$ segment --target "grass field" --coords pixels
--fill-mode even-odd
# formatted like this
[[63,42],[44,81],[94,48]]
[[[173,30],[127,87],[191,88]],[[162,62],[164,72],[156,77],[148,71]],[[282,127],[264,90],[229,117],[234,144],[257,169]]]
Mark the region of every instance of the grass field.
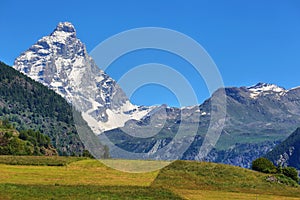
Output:
[[81,160],[85,160],[88,158],[82,157],[73,157],[53,156],[9,156],[3,155],[1,156],[0,157],[0,164],[17,165],[24,165],[43,166],[65,166],[70,163]]
[[88,186],[68,186],[64,185],[60,186],[48,185],[26,185],[4,184],[0,184],[1,195],[0,199],[37,199],[35,200],[44,199],[108,199],[118,200],[123,199],[147,199],[151,200],[164,199],[171,199],[178,200],[183,199],[171,192],[163,189],[159,189],[147,187],[135,186],[94,186],[96,185]]
[[0,168],[1,176],[0,183],[20,184],[33,185],[85,185],[108,186],[150,186],[157,176],[158,172],[142,173],[127,173],[112,169],[107,167],[99,161],[90,159],[73,162],[67,165],[58,167],[56,166],[36,166],[14,165],[6,165],[0,164]]
[[[223,200],[232,199],[279,199],[300,199],[300,188],[296,186],[288,186],[282,183],[268,182],[266,179],[268,175],[237,167],[219,164],[185,161],[177,161],[158,171],[143,173],[128,173],[112,169],[106,166],[97,160],[77,158],[61,158],[64,165],[54,166],[41,165],[40,161],[45,160],[51,164],[50,160],[55,158],[37,157],[16,157],[12,158],[0,156],[0,163],[7,163],[5,164],[0,164],[0,199],[112,199],[218,199],[222,198]],[[119,168],[125,165],[125,169],[152,164],[153,161],[130,161],[120,160],[111,162],[116,162]],[[2,160],[15,160],[24,164],[15,165],[15,161],[11,163]],[[29,165],[31,163],[36,165]],[[38,164],[35,163],[39,160]]]

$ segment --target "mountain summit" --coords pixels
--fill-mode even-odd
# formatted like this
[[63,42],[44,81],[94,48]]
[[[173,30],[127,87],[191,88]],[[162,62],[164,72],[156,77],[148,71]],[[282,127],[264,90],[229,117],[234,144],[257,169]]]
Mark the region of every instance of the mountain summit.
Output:
[[125,122],[131,119],[138,119],[147,114],[149,108],[138,107],[131,104],[125,94],[112,78],[98,68],[93,60],[88,54],[85,46],[76,36],[76,31],[73,25],[68,22],[60,22],[51,34],[40,39],[26,51],[19,56],[15,61],[13,67],[35,80],[47,86],[59,94],[78,109],[83,112],[83,116],[95,133],[99,133],[103,131],[123,126]]
[[76,33],[76,31],[73,25],[74,24],[72,24],[69,22],[60,22],[57,26],[55,30],[53,31],[56,32],[63,32],[67,33],[65,32],[72,33]]
[[251,86],[247,88],[251,92],[250,95],[253,98],[258,98],[256,97],[262,94],[267,94],[271,92],[274,92],[279,94],[280,95],[284,95],[287,91],[283,88],[273,84],[263,83],[258,83],[257,85]]

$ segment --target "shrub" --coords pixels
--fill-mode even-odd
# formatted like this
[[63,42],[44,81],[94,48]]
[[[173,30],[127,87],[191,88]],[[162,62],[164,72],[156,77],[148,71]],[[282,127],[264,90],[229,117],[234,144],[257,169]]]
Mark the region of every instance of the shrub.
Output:
[[297,183],[299,182],[298,173],[296,169],[292,167],[286,167],[282,169],[282,173],[286,176],[291,178],[297,182]]
[[277,171],[277,170],[274,164],[269,160],[265,158],[259,158],[255,160],[252,163],[252,168],[253,170],[265,173],[276,173]]

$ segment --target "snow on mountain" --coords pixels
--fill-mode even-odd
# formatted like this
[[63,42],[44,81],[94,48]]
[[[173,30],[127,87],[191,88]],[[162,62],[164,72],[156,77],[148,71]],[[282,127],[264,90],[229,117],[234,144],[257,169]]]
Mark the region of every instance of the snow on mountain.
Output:
[[108,130],[123,126],[126,121],[133,119],[138,120],[150,112],[151,108],[143,107],[139,107],[131,104],[125,94],[112,78],[107,75],[104,71],[100,70],[93,60],[88,54],[85,46],[76,36],[76,31],[73,25],[68,22],[61,22],[51,34],[40,39],[26,51],[19,56],[15,61],[13,67],[23,73],[35,80],[47,86],[59,94],[81,111],[84,118],[95,133],[99,133]]
[[283,88],[273,84],[262,83],[258,83],[257,85],[251,86],[247,88],[250,92],[250,97],[255,99],[256,98],[261,95],[272,93],[277,93],[279,95],[284,95],[287,91]]

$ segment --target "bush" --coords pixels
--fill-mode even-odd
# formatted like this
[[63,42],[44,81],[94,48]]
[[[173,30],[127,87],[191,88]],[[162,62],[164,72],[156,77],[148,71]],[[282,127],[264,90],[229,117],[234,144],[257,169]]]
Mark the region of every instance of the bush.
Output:
[[[279,177],[280,176],[283,176],[287,178],[288,177],[293,180],[296,181],[297,184],[299,181],[298,173],[296,169],[292,167],[286,167],[282,168],[281,166],[276,167],[271,161],[265,158],[258,158],[252,162],[252,168],[253,170],[265,173],[277,173]],[[283,179],[286,180],[288,179]]]
[[299,182],[298,173],[296,169],[292,167],[286,167],[282,169],[282,173],[286,176],[291,178],[297,182],[297,183]]
[[255,160],[252,163],[252,168],[253,170],[265,173],[276,173],[277,171],[277,170],[274,164],[269,160],[265,158],[259,158]]

